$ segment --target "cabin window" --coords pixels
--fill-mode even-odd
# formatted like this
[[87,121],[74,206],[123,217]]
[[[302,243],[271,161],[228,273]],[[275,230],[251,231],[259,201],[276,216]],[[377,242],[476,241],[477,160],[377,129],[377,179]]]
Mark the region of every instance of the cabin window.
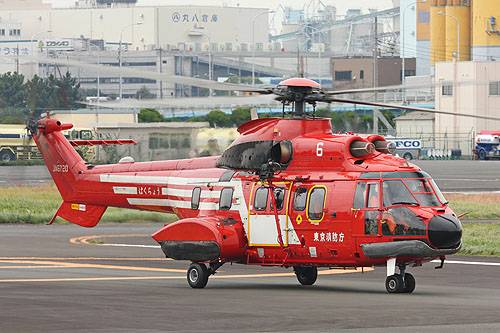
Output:
[[396,205],[418,205],[417,201],[405,185],[401,180],[388,180],[383,182],[383,203],[385,207]]
[[254,209],[258,211],[262,211],[266,209],[267,205],[268,195],[268,188],[264,187],[261,187],[256,190],[255,194],[254,203]]
[[[274,193],[277,210],[278,211],[282,210],[284,204],[285,190],[284,188],[278,187],[279,188],[274,188]],[[270,206],[272,211],[273,209],[273,205],[271,201]]]
[[196,210],[199,208],[199,205],[201,193],[201,188],[199,187],[195,187],[192,192],[191,207],[191,209]]
[[378,210],[368,210],[366,211],[365,212],[365,218],[364,216],[365,224],[365,235],[377,235],[378,233],[378,217],[379,213]]
[[365,182],[361,182],[357,184],[357,185],[354,198],[353,208],[357,209],[361,209],[366,208],[365,204],[365,200],[366,196],[365,197],[367,183]]
[[323,211],[325,199],[326,191],[325,187],[314,187],[311,191],[309,196],[309,202],[307,211],[309,220],[322,220],[323,216]]
[[230,187],[226,187],[222,189],[220,196],[219,209],[222,210],[228,210],[231,208],[232,204],[233,193],[234,189]]
[[307,199],[308,189],[304,187],[300,187],[295,190],[294,200],[293,207],[295,211],[303,211],[306,207]]

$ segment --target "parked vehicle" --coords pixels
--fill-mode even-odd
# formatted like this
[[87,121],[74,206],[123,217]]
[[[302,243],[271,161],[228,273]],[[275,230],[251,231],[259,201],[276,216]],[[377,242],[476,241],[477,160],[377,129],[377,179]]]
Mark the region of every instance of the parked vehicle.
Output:
[[476,144],[474,152],[477,157],[481,160],[487,160],[491,158],[500,158],[500,131],[480,131],[477,136],[475,140]]
[[422,147],[422,143],[420,139],[400,138],[396,138],[386,137],[387,142],[393,142],[396,146],[396,154],[406,159],[406,160],[419,159],[421,156]]

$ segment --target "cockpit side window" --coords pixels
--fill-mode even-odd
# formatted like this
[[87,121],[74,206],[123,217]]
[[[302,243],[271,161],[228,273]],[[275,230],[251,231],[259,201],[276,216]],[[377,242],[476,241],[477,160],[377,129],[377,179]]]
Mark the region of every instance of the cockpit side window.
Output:
[[268,197],[268,191],[269,189],[265,187],[261,187],[256,190],[254,200],[254,209],[258,211],[262,211],[266,209],[267,205]]
[[388,180],[383,182],[383,203],[384,207],[387,207],[395,205],[419,205],[417,201],[408,189],[404,183],[400,180]]
[[379,188],[378,184],[368,184],[368,190],[367,197],[368,199],[366,204],[367,208],[379,208],[380,204],[379,203],[379,192],[378,188]]
[[433,188],[441,203],[445,204],[449,203],[448,202],[445,198],[435,182],[431,177],[429,180]]
[[366,208],[365,203],[366,205],[366,189],[367,183],[365,182],[361,182],[357,184],[357,185],[354,198],[353,207],[353,208],[357,209],[361,209]]

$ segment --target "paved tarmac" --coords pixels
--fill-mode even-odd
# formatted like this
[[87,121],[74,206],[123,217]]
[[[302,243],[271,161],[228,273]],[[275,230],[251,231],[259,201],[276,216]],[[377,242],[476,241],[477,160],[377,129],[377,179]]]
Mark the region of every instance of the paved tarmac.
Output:
[[[436,181],[442,192],[500,192],[500,161],[495,160],[489,161],[479,161],[463,160],[453,161],[441,160],[415,160],[411,162],[415,164],[431,175]],[[30,186],[53,182],[46,166],[0,166],[0,186]]]
[[387,294],[384,287],[385,267],[363,273],[339,270],[325,270],[314,286],[300,286],[290,269],[225,265],[209,282],[205,289],[191,289],[185,280],[188,262],[167,260],[149,235],[162,227],[161,223],[149,224],[104,224],[90,230],[73,225],[32,226],[26,225],[0,225],[0,331],[157,332],[161,331],[210,332],[332,331],[415,332],[423,331],[444,332],[500,331],[500,287],[498,280],[500,273],[500,259],[490,258],[452,256],[442,270],[435,270],[436,263],[429,263],[421,267],[408,269],[416,277],[417,287],[413,294]]

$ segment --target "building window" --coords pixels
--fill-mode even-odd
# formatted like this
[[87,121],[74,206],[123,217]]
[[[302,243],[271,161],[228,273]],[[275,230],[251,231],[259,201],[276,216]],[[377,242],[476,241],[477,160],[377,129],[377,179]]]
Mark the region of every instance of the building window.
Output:
[[453,84],[449,83],[443,83],[442,88],[442,96],[452,96],[453,94]]
[[5,29],[0,29],[0,36],[5,36]]
[[500,81],[492,81],[490,82],[489,83],[489,95],[492,96],[499,96],[500,94]]
[[352,71],[335,71],[335,81],[351,81],[352,77]]
[[196,210],[199,208],[200,199],[201,193],[201,188],[199,187],[195,187],[192,192],[191,209]]
[[360,70],[359,78],[362,80],[363,78],[364,80],[364,70]]
[[226,187],[222,189],[220,197],[219,208],[221,210],[228,210],[230,209],[232,205],[233,193],[234,189],[230,187]]

